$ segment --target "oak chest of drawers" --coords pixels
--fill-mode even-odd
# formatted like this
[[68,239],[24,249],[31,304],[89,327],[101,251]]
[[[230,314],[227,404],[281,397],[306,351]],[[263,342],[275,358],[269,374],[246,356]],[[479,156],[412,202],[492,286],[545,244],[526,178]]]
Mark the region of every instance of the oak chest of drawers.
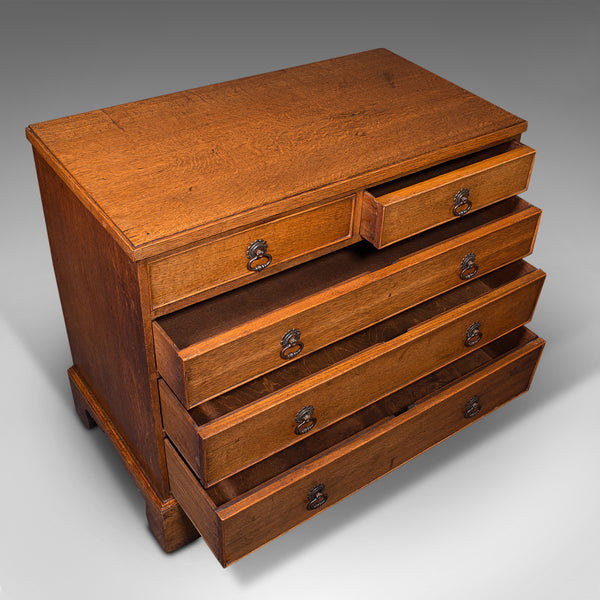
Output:
[[516,195],[527,189],[535,152],[519,141],[527,122],[385,50],[380,49],[36,124],[29,127],[57,281],[74,363],[69,373],[76,409],[87,428],[98,424],[110,438],[145,499],[150,527],[166,552],[201,536],[225,566],[379,477],[527,390],[545,342],[523,326],[530,320],[546,274],[523,261],[532,249],[541,212]]

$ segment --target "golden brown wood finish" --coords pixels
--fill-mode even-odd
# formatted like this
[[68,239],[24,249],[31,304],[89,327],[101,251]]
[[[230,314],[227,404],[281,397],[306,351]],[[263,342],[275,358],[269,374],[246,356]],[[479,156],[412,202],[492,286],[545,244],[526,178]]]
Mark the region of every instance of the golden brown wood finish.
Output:
[[151,531],[165,552],[171,552],[190,542],[198,537],[198,533],[172,496],[163,500],[156,492],[151,482],[128,444],[114,425],[110,417],[104,410],[101,404],[91,391],[76,368],[70,368],[68,374],[76,410],[86,428],[91,428],[97,424],[108,437],[119,454],[124,465],[144,498],[146,505],[146,514]]
[[[303,256],[308,259],[315,253],[350,238],[352,234],[352,221],[355,197],[351,196],[247,229],[241,232],[204,243],[178,253],[149,262],[149,267],[152,307],[156,309],[168,304],[234,281],[239,285],[254,281],[260,277],[271,274],[275,268]],[[250,271],[247,266],[249,261],[247,254],[248,247],[255,241],[261,239],[267,241],[267,251],[272,257],[272,263],[260,272]],[[266,264],[266,260],[260,260],[255,264]]]
[[[484,343],[530,319],[544,274],[516,260],[530,254],[541,212],[517,197],[500,199],[526,187],[534,152],[518,143],[527,122],[385,50],[381,49],[31,125],[26,132],[34,150],[52,254],[74,362],[69,372],[77,411],[85,427],[100,426],[114,444],[145,499],[149,526],[164,549],[171,552],[200,533],[225,565],[307,518],[307,491],[317,483],[326,483],[329,505],[465,425],[463,389],[482,383],[486,411],[524,390],[544,342],[518,330],[477,350],[464,347],[467,326],[481,320]],[[265,239],[274,261],[261,274],[248,272],[246,250],[255,239]],[[471,187],[472,214],[453,219],[446,197],[457,185]],[[292,361],[280,359],[281,339],[292,328],[301,329],[302,353]],[[317,425],[299,436],[294,433],[296,412],[311,403]],[[476,276],[465,286],[459,274],[468,253],[475,253]],[[410,236],[379,251],[360,239],[360,232],[379,246]],[[210,486],[204,490],[179,451]],[[165,444],[161,410],[171,439]]]
[[365,245],[351,247],[244,288],[161,318],[154,322],[158,370],[183,404],[190,408],[250,379],[290,363],[280,357],[282,336],[290,329],[299,328],[304,346],[300,356],[304,356],[324,346],[462,283],[460,276],[461,261],[468,252],[476,252],[479,276],[531,253],[541,211],[518,198],[511,198],[474,214],[379,252]]
[[[266,376],[211,402],[205,410],[200,406],[189,415],[166,386],[161,384],[161,398],[165,428],[202,482],[209,485],[297,441],[295,415],[305,406],[313,406],[317,424],[305,435],[310,436],[322,428],[465,354],[526,322],[531,318],[545,275],[524,262],[451,291],[325,349],[282,371],[281,377]],[[482,339],[474,346],[465,345],[465,332],[475,320],[481,323]]]
[[168,501],[156,503],[151,501],[146,500],[146,515],[150,530],[164,551],[168,553],[173,552],[193,541],[198,538],[199,534],[197,530],[191,523],[176,500],[171,497]]
[[74,365],[96,397],[102,399],[103,409],[146,473],[158,493],[164,498],[168,496],[164,459],[158,398],[153,398],[151,392],[151,372],[147,360],[145,338],[137,269],[121,249],[42,159],[34,153],[53,262]]
[[[194,524],[201,527],[206,521],[205,507],[213,505],[217,520],[217,529],[209,531],[213,538],[206,541],[221,562],[225,566],[322,510],[307,511],[307,493],[318,483],[323,483],[328,497],[324,507],[330,506],[346,496],[388,472],[527,390],[544,344],[543,340],[537,338],[513,348],[490,363],[447,387],[421,399],[415,407],[395,416],[391,414],[353,436],[247,490],[242,475],[207,491],[200,484],[167,440],[167,457],[173,492]],[[474,395],[479,396],[480,412],[471,418],[465,418],[466,405]]]
[[29,140],[59,174],[84,205],[110,232],[131,257],[138,261],[191,243],[319,202],[345,195],[518,136],[527,128],[525,121],[388,51],[380,49],[186,91],[31,125],[26,132]]
[[433,168],[416,176],[409,176],[374,188],[365,193],[361,226],[361,235],[377,247],[381,248],[430,228],[458,217],[453,213],[455,196],[463,187],[469,190],[468,200],[473,204],[468,211],[473,212],[489,204],[520,193],[527,188],[535,154],[534,150],[515,142],[497,148],[497,153],[481,152],[474,156],[453,161],[445,169]]
[[300,440],[295,444],[231,476],[208,489],[211,498],[216,505],[221,505],[232,500],[255,487],[291,468],[309,459],[386,418],[396,416],[425,401],[428,397],[481,368],[487,366],[502,355],[534,340],[538,337],[524,326],[491,342],[480,349],[468,354],[425,377],[317,432]]
[[520,327],[459,359],[376,402],[283,450],[206,489],[215,505],[220,506],[294,467],[382,420],[391,416],[397,416],[468,375],[491,364],[498,358],[520,346],[524,346],[537,338],[535,334],[524,327]]

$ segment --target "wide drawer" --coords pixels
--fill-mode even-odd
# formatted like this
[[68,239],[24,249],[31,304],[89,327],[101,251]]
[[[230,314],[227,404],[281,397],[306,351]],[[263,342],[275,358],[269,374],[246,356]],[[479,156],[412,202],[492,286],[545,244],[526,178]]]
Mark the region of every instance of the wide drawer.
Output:
[[523,328],[492,343],[319,433],[276,455],[208,489],[204,488],[170,442],[166,441],[167,460],[171,489],[176,499],[224,567],[383,475],[527,390],[545,342]]
[[378,248],[386,246],[425,230],[475,211],[489,204],[517,194],[527,189],[535,154],[534,150],[517,142],[512,141],[426,170],[370,189],[365,192],[362,208],[360,234]]
[[[518,197],[513,197],[466,217],[379,251],[364,241],[264,280],[154,320],[154,330],[157,366],[159,372],[182,403],[190,408],[263,374],[278,368],[432,297],[525,256],[531,252],[541,212]],[[296,334],[296,341],[288,339]]]
[[381,398],[530,320],[545,277],[543,272],[523,262],[518,262],[419,305],[368,329],[353,335],[284,368],[258,379],[187,412],[163,381],[160,386],[163,423],[166,431],[204,484],[210,485],[282,449]]
[[250,282],[263,275],[272,273],[284,266],[302,259],[306,260],[324,249],[351,238],[355,196],[350,196],[248,228],[240,232],[213,240],[150,262],[148,266],[152,309],[159,309],[164,306],[234,282],[238,285]]

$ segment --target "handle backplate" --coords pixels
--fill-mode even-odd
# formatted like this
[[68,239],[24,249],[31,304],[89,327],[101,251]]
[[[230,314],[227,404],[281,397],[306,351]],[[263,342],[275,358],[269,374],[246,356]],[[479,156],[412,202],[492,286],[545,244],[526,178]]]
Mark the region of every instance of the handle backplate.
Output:
[[474,395],[467,403],[465,407],[464,418],[471,418],[476,415],[481,411],[481,405],[479,401],[479,395]]
[[453,214],[456,216],[462,216],[468,213],[472,206],[472,203],[469,199],[469,193],[470,193],[468,188],[461,188],[456,194],[453,201]]
[[460,278],[463,280],[469,280],[477,274],[478,270],[478,266],[476,263],[476,258],[475,253],[471,252],[464,256],[461,262],[460,269]]
[[[301,332],[295,328],[286,332],[282,338],[281,343],[282,348],[280,352],[281,359],[287,360],[291,359],[299,355],[303,351],[304,343],[300,340]],[[295,347],[295,350],[289,351]]]
[[[267,241],[259,239],[251,243],[248,247],[246,252],[248,259],[247,268],[251,271],[259,272],[266,268],[271,264],[272,256],[267,253]],[[267,262],[257,262],[265,258]]]
[[314,407],[312,405],[308,405],[299,410],[295,417],[295,421],[299,424],[295,428],[295,434],[300,435],[304,434],[311,430],[315,425],[317,421],[316,417],[313,416],[314,411]]
[[325,485],[321,483],[317,485],[312,489],[310,491],[307,496],[308,499],[307,510],[314,510],[318,508],[327,502],[328,496],[324,491]]
[[481,323],[477,321],[470,325],[466,332],[465,345],[469,347],[473,346],[479,342],[482,338]]

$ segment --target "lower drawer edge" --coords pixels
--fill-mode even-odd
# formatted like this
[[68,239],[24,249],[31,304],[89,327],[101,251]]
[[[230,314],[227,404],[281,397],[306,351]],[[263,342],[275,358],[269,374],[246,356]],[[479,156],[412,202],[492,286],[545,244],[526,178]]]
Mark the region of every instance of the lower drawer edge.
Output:
[[528,389],[545,342],[523,328],[526,333],[523,343],[480,369],[456,381],[435,394],[422,398],[407,412],[385,418],[375,424],[252,489],[217,505],[186,464],[170,441],[166,439],[166,454],[172,493],[222,565],[227,566],[352,493],[374,481],[524,392]]

